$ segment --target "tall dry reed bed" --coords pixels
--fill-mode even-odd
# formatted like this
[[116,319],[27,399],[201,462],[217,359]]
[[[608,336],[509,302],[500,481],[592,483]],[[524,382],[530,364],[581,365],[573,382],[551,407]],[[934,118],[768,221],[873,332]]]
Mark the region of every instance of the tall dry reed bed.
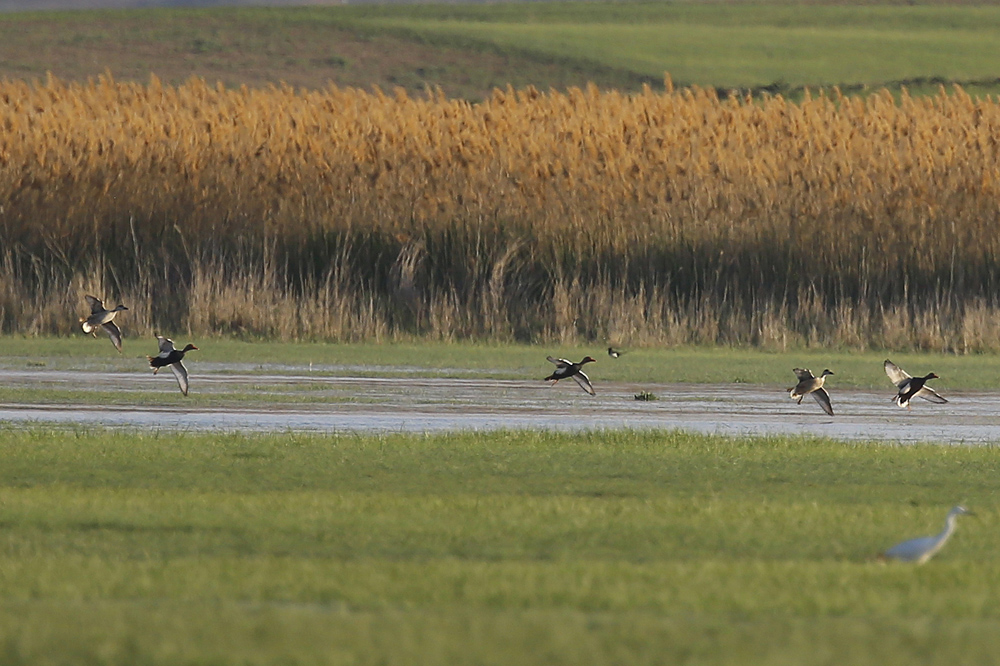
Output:
[[777,346],[811,344],[967,350],[1000,349],[1000,105],[955,91],[930,98],[808,98],[804,101],[727,99],[699,89],[627,95],[593,89],[546,93],[506,90],[477,105],[433,95],[420,99],[354,90],[226,89],[195,80],[181,86],[123,84],[104,78],[87,85],[9,81],[0,84],[0,321],[3,332],[62,333],[70,331],[88,291],[130,304],[127,333],[146,335],[157,330],[334,340],[409,337],[548,340],[610,340],[635,344],[696,342]]

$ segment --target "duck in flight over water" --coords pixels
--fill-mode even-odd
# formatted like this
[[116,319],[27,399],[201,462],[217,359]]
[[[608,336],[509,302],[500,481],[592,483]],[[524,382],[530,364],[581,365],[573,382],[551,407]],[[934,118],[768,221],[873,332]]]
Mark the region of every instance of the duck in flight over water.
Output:
[[932,389],[925,385],[928,380],[940,378],[932,372],[923,377],[913,377],[886,358],[884,364],[884,369],[888,377],[896,386],[898,390],[897,395],[893,397],[893,401],[900,407],[910,408],[910,400],[915,396],[940,405],[949,402]]
[[789,390],[790,399],[797,400],[797,404],[801,404],[803,397],[808,394],[812,396],[828,415],[834,415],[830,397],[824,387],[825,377],[835,374],[826,368],[820,377],[815,377],[808,369],[796,368],[792,370],[799,380],[798,384]]
[[156,336],[159,344],[159,353],[156,357],[146,356],[155,376],[161,367],[169,367],[176,379],[183,395],[187,396],[189,386],[188,373],[182,361],[186,352],[199,349],[192,344],[188,344],[181,350],[175,349],[173,341],[162,336]]
[[122,354],[122,335],[120,330],[113,320],[118,312],[129,310],[126,306],[120,304],[112,310],[107,310],[101,300],[91,295],[86,295],[85,298],[91,309],[91,313],[88,317],[80,319],[82,330],[86,333],[91,333],[96,337],[96,330],[100,327],[107,333],[118,352]]
[[591,395],[596,395],[593,387],[587,375],[582,370],[583,365],[596,361],[593,357],[587,356],[578,363],[574,363],[566,359],[557,359],[548,355],[547,360],[557,366],[551,375],[545,378],[546,381],[552,381],[553,385],[566,378],[573,378],[582,389]]

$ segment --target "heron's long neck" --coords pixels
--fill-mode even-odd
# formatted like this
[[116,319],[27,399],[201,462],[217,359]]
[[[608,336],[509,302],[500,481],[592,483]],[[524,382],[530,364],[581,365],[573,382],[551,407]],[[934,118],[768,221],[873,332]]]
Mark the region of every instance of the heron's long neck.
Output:
[[946,522],[944,528],[937,538],[938,542],[943,544],[951,535],[955,530],[957,515],[950,513],[946,518]]

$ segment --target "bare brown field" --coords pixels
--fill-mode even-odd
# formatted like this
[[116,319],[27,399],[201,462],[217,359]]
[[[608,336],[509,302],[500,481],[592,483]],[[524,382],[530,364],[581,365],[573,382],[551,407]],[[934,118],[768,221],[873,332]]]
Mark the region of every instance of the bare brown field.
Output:
[[3,331],[66,333],[80,312],[84,292],[127,301],[133,329],[296,339],[354,340],[413,337],[543,341],[606,340],[635,344],[824,345],[974,351],[1000,349],[997,319],[1000,107],[957,91],[928,98],[891,97],[727,100],[696,90],[625,94],[578,88],[567,93],[499,90],[482,103],[333,88],[307,92],[284,87],[227,89],[195,80],[181,86],[125,84],[105,78],[90,85],[4,83],[0,88],[0,243],[4,249],[0,293]]
[[295,88],[320,89],[330,84],[364,89],[401,87],[414,96],[422,95],[428,86],[441,88],[448,96],[479,101],[489,96],[493,88],[543,83],[558,89],[595,83],[603,88],[640,89],[642,78],[605,68],[550,62],[509,52],[443,47],[385,34],[364,34],[336,25],[336,15],[260,9],[245,12],[235,8],[228,11],[117,12],[41,13],[5,16],[0,22],[0,79],[44,80],[49,73],[65,81],[86,82],[108,73],[117,81],[147,83],[153,72],[164,84],[179,85],[194,76],[231,87],[264,87],[281,82]]

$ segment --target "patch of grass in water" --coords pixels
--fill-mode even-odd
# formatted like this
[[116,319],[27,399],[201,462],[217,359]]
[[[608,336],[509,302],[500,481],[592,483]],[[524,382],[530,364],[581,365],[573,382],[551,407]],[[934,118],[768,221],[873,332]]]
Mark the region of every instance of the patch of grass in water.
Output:
[[[785,351],[687,347],[667,348],[631,348],[629,354],[611,362],[601,346],[519,345],[495,345],[464,343],[348,344],[249,342],[223,339],[200,342],[198,356],[186,361],[194,383],[201,364],[254,364],[259,373],[303,375],[310,364],[348,370],[328,370],[316,376],[436,377],[540,380],[552,370],[545,355],[578,358],[589,354],[600,360],[587,368],[593,381],[615,381],[640,383],[688,383],[729,384],[735,381],[758,385],[791,386],[794,382],[793,367],[806,367],[818,372],[827,367],[834,371],[830,387],[892,389],[882,367],[887,357],[914,375],[934,371],[942,377],[934,385],[941,390],[990,390],[1000,385],[1000,355],[965,355],[880,351],[858,352],[816,349],[794,349]],[[23,369],[28,362],[45,363],[50,370],[87,369],[115,372],[147,372],[146,358],[114,357],[110,345],[90,345],[82,338],[28,338],[8,336],[0,338],[4,354],[0,368]]]
[[277,390],[272,386],[263,386],[249,390],[223,390],[213,389],[209,392],[193,383],[188,396],[184,396],[177,390],[164,389],[159,391],[70,389],[28,388],[0,388],[0,405],[67,406],[98,410],[107,408],[144,407],[176,407],[221,408],[229,406],[243,406],[260,405],[263,410],[271,405],[292,406],[299,404],[379,404],[385,401],[375,397],[346,394],[344,389],[335,389],[298,384]]

